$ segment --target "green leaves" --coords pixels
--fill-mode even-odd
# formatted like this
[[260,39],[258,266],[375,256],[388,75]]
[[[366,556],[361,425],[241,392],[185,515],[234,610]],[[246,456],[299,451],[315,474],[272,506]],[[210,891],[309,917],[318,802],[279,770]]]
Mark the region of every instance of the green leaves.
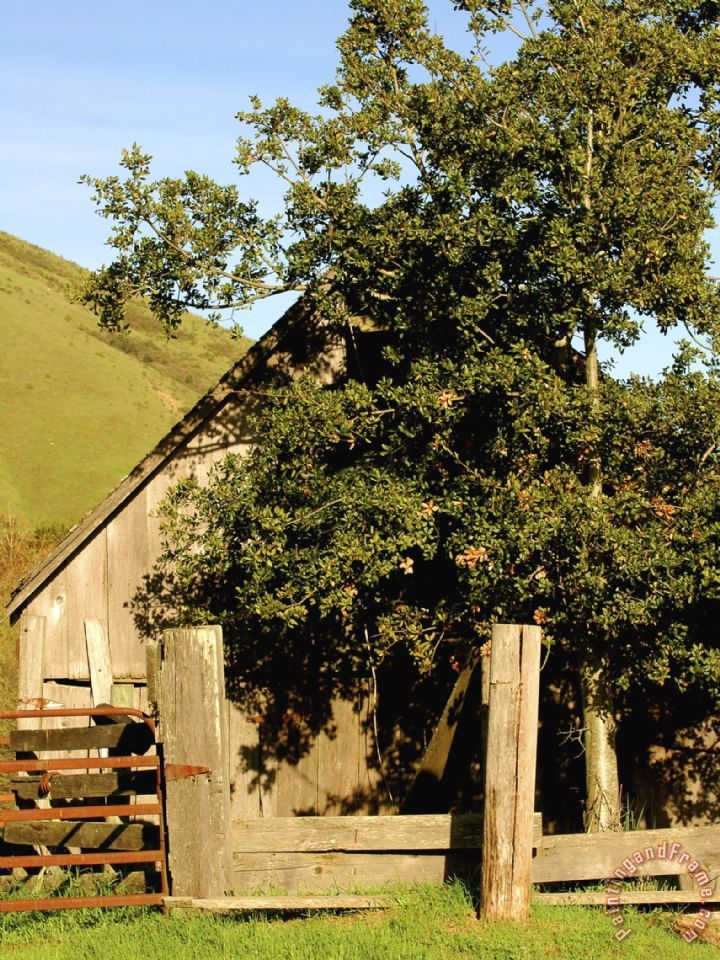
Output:
[[[462,661],[498,618],[541,623],[547,638],[571,657],[599,656],[620,686],[657,683],[697,684],[719,694],[717,663],[703,633],[704,609],[720,598],[717,558],[720,540],[720,380],[693,372],[669,373],[661,382],[604,383],[602,406],[594,406],[586,386],[568,384],[524,346],[509,353],[492,348],[470,366],[424,360],[412,365],[402,383],[384,380],[373,389],[353,382],[332,392],[304,380],[273,393],[262,416],[263,439],[246,458],[231,457],[215,470],[207,487],[182,484],[165,507],[166,531],[178,598],[194,597],[186,608],[189,618],[221,620],[240,646],[260,637],[300,648],[308,636],[321,637],[330,651],[343,639],[352,655],[377,661],[401,644],[425,671],[453,658]],[[588,449],[600,449],[605,472],[601,497],[587,498]]]
[[[284,202],[275,216],[266,216],[234,186],[220,186],[197,174],[152,182],[149,157],[135,146],[122,158],[126,178],[88,179],[101,213],[112,221],[116,260],[93,276],[84,295],[107,326],[120,327],[126,300],[142,294],[167,326],[177,324],[184,306],[230,310],[283,290],[302,290],[326,322],[345,327],[352,316],[368,316],[386,333],[386,378],[372,388],[353,382],[327,391],[308,379],[272,393],[257,429],[261,440],[249,457],[219,466],[207,488],[181,486],[166,506],[167,560],[174,564],[173,597],[184,617],[224,621],[231,636],[257,653],[279,643],[301,655],[311,641],[341,658],[378,657],[402,643],[424,670],[468,651],[498,618],[542,623],[547,636],[573,658],[598,657],[619,684],[701,682],[718,693],[718,660],[702,632],[708,605],[717,599],[719,386],[715,372],[697,373],[687,348],[660,382],[595,380],[595,343],[628,347],[649,324],[703,336],[717,358],[720,293],[706,242],[720,179],[720,46],[717,3],[680,0],[465,1],[454,4],[476,41],[472,55],[457,54],[432,29],[423,3],[404,0],[353,0],[335,82],[321,90],[319,113],[310,115],[283,97],[269,107],[252,98],[235,158],[241,174],[269,168],[284,186]],[[512,36],[515,50],[505,63],[489,68],[481,52],[498,30]],[[585,357],[571,349],[584,338]]]
[[170,330],[178,325],[186,308],[225,310],[246,305],[258,299],[290,288],[283,275],[280,225],[278,219],[261,220],[253,202],[242,202],[235,186],[222,187],[203,175],[188,171],[182,180],[166,178],[154,183],[149,181],[151,158],[136,145],[123,153],[122,165],[128,174],[125,180],[113,176],[104,181],[85,176],[81,180],[89,185],[104,217],[116,221],[109,243],[117,252],[115,261],[90,276],[80,298],[98,314],[101,324],[113,330],[123,327],[124,305],[134,296],[144,296],[158,319]]

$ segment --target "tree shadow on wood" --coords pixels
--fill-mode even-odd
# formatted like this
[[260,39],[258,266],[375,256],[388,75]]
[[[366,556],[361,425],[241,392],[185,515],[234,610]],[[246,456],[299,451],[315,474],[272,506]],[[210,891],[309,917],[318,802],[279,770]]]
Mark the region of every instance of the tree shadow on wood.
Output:
[[[310,802],[299,798],[292,806],[293,815],[328,815],[375,814],[397,812],[446,698],[450,677],[442,684],[437,677],[422,677],[403,650],[390,658],[369,677],[365,660],[346,651],[341,665],[327,666],[333,650],[307,645],[302,656],[281,657],[265,652],[266,662],[256,657],[248,671],[244,648],[239,668],[232,653],[227,675],[229,695],[236,707],[258,724],[258,742],[236,746],[241,767],[251,776],[246,789],[272,793],[281,778],[292,779],[291,767],[305,775],[313,757],[317,763],[317,796]],[[333,786],[338,775],[343,784],[342,792]],[[338,720],[339,707],[352,704],[352,714],[344,707]],[[356,776],[347,770],[354,765]]]
[[631,698],[626,707],[628,718],[621,726],[619,742],[622,768],[630,791],[629,801],[636,827],[662,828],[720,821],[720,777],[717,770],[720,757],[720,717],[714,714],[712,701],[707,696],[686,694],[672,688],[657,690],[647,690]]
[[[304,624],[302,629],[280,628],[271,638],[258,623],[234,622],[226,617],[223,622],[226,664],[226,696],[246,724],[253,723],[256,731],[243,742],[231,743],[231,768],[240,770],[245,791],[271,797],[288,768],[305,769],[317,744],[347,741],[351,723],[361,744],[357,776],[347,777],[344,798],[333,786],[335,775],[324,770],[318,771],[318,794],[312,803],[300,798],[292,810],[309,813],[334,809],[356,812],[393,812],[403,799],[456,678],[450,667],[424,676],[403,649],[396,650],[373,672],[364,646],[345,634],[337,622],[318,621]],[[172,570],[155,568],[134,598],[135,623],[144,637],[158,639],[164,629],[188,625],[183,612],[196,606],[208,609],[208,597],[219,612],[233,608],[233,587],[215,583],[176,584]],[[353,719],[345,711],[339,725],[336,716],[338,703],[353,704]]]

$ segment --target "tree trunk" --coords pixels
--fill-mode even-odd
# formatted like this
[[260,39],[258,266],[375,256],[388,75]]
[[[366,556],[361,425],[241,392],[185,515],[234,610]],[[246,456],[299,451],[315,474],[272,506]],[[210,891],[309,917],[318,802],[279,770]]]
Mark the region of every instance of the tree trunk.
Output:
[[614,704],[611,690],[598,663],[586,661],[581,668],[581,677],[586,775],[586,798],[585,827],[588,832],[620,830],[620,795],[616,745],[616,726],[614,716]]
[[[588,832],[595,832],[621,829],[620,818],[620,793],[616,746],[616,729],[612,691],[597,660],[587,659],[580,666],[586,772],[586,804],[585,827]],[[595,328],[588,322],[584,332],[586,360],[586,381],[596,408],[600,403],[599,372]],[[588,474],[589,497],[593,499],[602,496],[602,482],[600,456],[595,452],[590,459]]]

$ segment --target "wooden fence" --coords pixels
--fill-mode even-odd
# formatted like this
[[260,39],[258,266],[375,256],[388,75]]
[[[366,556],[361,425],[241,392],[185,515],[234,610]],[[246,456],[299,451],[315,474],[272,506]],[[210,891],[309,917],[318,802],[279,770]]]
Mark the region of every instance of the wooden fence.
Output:
[[487,739],[493,743],[492,760],[485,765],[485,818],[456,816],[322,817],[234,821],[230,820],[227,713],[225,708],[223,638],[219,627],[167,631],[162,650],[150,652],[148,659],[149,701],[159,705],[159,733],[166,765],[196,767],[199,774],[176,781],[168,780],[166,790],[170,869],[173,895],[188,898],[221,898],[230,890],[239,892],[269,885],[286,889],[334,889],[404,880],[441,881],[452,875],[469,875],[480,867],[479,849],[492,852],[483,858],[483,902],[487,916],[523,916],[527,911],[533,831],[540,837],[533,815],[540,648],[540,628],[504,625],[494,628],[487,696]]
[[[240,897],[272,889],[285,895],[334,893],[395,882],[442,882],[455,875],[481,887],[481,908],[485,916],[525,916],[531,883],[542,885],[597,880],[609,877],[633,852],[662,844],[678,844],[707,868],[713,885],[720,870],[720,826],[622,833],[543,836],[539,815],[533,813],[540,642],[539,628],[501,625],[494,629],[489,671],[483,681],[487,727],[476,734],[488,744],[485,772],[486,805],[483,814],[380,816],[270,817],[263,819],[230,819],[228,814],[227,727],[222,672],[222,633],[217,627],[167,632],[160,660],[156,655],[150,678],[150,699],[159,702],[166,763],[206,765],[209,772],[168,785],[169,857],[173,894],[186,898]],[[425,770],[440,776],[443,749],[452,737],[445,715],[429,751]],[[655,859],[638,865],[634,875],[674,876],[684,872],[677,859]],[[462,692],[455,691],[450,703],[456,704]],[[467,687],[467,678],[460,678],[459,687]],[[691,891],[680,895],[692,901]]]
[[[483,817],[476,814],[447,814],[376,817],[311,817],[232,821],[230,838],[233,856],[232,889],[237,896],[271,888],[288,893],[325,893],[402,882],[441,883],[455,876],[471,881],[479,875],[483,837]],[[541,819],[535,815],[533,844],[541,842]]]
[[[232,821],[230,834],[233,857],[233,893],[242,896],[272,888],[289,894],[334,892],[357,887],[399,882],[424,882],[440,884],[453,876],[472,882],[477,881],[482,857],[483,837],[483,816],[475,814],[382,817],[317,817]],[[542,836],[541,816],[535,813],[533,824],[531,874],[533,884],[547,884],[602,880],[610,877],[633,852],[675,843],[706,868],[714,888],[720,870],[720,828],[715,826],[600,834],[579,834]],[[683,872],[684,864],[678,862],[679,851],[672,859],[654,859],[636,867],[636,876],[675,876]],[[691,890],[685,900],[698,899]]]

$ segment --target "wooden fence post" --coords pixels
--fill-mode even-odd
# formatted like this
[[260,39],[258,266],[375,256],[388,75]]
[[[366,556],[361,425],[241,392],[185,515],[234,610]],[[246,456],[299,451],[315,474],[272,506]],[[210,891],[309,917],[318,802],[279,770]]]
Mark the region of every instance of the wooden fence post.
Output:
[[490,662],[490,684],[487,729],[487,754],[485,762],[485,796],[480,905],[479,914],[482,919],[526,920],[530,899],[533,822],[538,722],[541,631],[538,626],[501,624],[493,626]]
[[[172,895],[214,899],[226,895],[232,884],[229,828],[230,800],[228,779],[223,640],[220,626],[165,630],[159,684],[159,734],[167,773],[166,792],[166,810],[168,834],[168,858]],[[168,765],[186,765],[207,767],[210,773],[187,776]]]

